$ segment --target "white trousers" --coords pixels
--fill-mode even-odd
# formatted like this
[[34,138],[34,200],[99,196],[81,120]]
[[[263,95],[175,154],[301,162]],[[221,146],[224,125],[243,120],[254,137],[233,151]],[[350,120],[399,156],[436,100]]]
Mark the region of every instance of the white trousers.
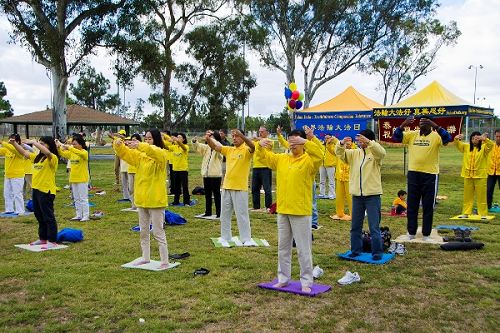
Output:
[[336,194],[335,193],[335,180],[334,176],[335,172],[335,168],[333,167],[327,167],[321,166],[319,170],[320,175],[320,179],[319,188],[320,195],[325,196],[326,188],[326,181],[328,177],[328,197],[333,198],[335,198]]
[[120,180],[121,182],[123,199],[130,199],[129,193],[128,180],[128,173],[126,172],[120,172]]
[[23,195],[24,177],[20,178],[10,178],[4,177],[4,189],[5,211],[8,212],[14,212],[23,215],[25,212]]
[[131,202],[131,208],[136,208],[134,201],[134,187],[135,177],[135,173],[128,173],[128,188],[129,198]]
[[236,217],[239,233],[239,237],[242,243],[251,240],[251,230],[248,209],[248,191],[243,191],[229,190],[223,189],[221,199],[221,213],[220,217],[221,227],[221,236],[224,240],[229,241],[232,239],[231,222],[233,210],[234,210]]
[[144,208],[138,207],[140,231],[140,241],[142,253],[142,258],[147,261],[150,261],[150,232],[149,225],[152,224],[153,235],[159,245],[160,260],[162,264],[168,264],[168,250],[166,237],[164,229],[165,212],[165,208]]
[[71,183],[71,187],[77,218],[87,220],[89,219],[89,215],[88,192],[88,183]]
[[313,283],[312,245],[311,224],[311,216],[300,216],[294,215],[278,214],[277,220],[278,230],[278,279],[280,283],[288,283],[291,279],[291,270],[292,248],[293,239],[295,239],[300,268],[300,279],[302,287],[311,287]]

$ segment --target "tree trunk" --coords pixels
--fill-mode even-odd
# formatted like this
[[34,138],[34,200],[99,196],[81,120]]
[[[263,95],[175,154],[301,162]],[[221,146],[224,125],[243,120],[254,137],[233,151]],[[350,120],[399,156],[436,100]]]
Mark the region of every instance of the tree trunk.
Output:
[[163,129],[166,130],[171,130],[172,124],[171,114],[170,95],[170,83],[172,70],[167,69],[167,77],[164,78],[162,90],[163,98],[163,106],[164,110],[163,117]]
[[52,76],[53,92],[53,121],[52,132],[54,138],[63,139],[67,134],[67,113],[66,96],[68,84],[68,76],[64,76],[58,69],[52,67],[51,72]]
[[[294,76],[293,69],[289,68],[288,67],[286,75],[288,83],[287,81],[288,86],[291,82],[295,82]],[[290,112],[289,110],[289,113],[290,117],[289,118],[291,131],[295,129],[294,118],[294,112]],[[287,109],[288,111],[288,106]]]

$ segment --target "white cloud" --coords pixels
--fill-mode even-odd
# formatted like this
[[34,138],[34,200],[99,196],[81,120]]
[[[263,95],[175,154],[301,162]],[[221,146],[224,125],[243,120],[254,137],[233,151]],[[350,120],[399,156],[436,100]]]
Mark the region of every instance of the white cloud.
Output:
[[[417,81],[417,89],[421,89],[435,79],[463,99],[472,101],[474,90],[474,71],[468,69],[468,65],[483,65],[483,69],[478,70],[476,97],[480,98],[481,105],[497,107],[500,115],[500,50],[500,45],[497,41],[500,33],[500,0],[445,0],[438,12],[440,19],[446,22],[456,20],[462,33],[456,46],[443,48],[440,52],[436,63],[437,69],[427,76]],[[8,92],[7,98],[12,104],[17,115],[44,109],[46,105],[50,105],[50,82],[43,67],[32,60],[29,52],[19,46],[7,43],[10,27],[3,16],[0,20],[0,80],[5,82]],[[284,104],[283,91],[285,77],[283,73],[262,67],[256,57],[248,55],[251,70],[257,78],[258,86],[251,91],[250,104],[250,115],[255,116],[260,115],[264,116],[280,112]],[[320,88],[311,103],[313,105],[328,100],[344,90],[347,86],[352,85],[362,93],[375,100],[381,102],[382,94],[376,90],[378,78],[374,76],[368,77],[353,70],[344,74]],[[137,98],[147,99],[152,89],[140,79],[136,79],[134,90],[127,93],[127,101],[133,106]],[[112,81],[111,60],[103,51],[97,56],[91,58],[92,65]],[[301,73],[297,71],[296,76],[300,91],[303,86]],[[151,113],[154,109],[148,105],[146,112]],[[112,92],[117,90],[113,83]],[[177,56],[185,56],[179,51]]]

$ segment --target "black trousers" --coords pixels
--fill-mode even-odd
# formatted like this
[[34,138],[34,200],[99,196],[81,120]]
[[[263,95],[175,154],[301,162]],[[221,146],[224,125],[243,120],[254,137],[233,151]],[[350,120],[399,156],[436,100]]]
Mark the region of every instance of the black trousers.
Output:
[[174,199],[173,204],[179,204],[180,196],[182,192],[183,195],[183,202],[186,206],[190,204],[190,195],[188,185],[188,171],[173,171]]
[[222,177],[204,177],[203,180],[204,184],[205,196],[205,201],[206,205],[205,210],[205,215],[209,216],[212,215],[212,195],[213,197],[216,209],[216,213],[217,217],[220,217],[221,205],[221,194],[220,189]]
[[51,242],[56,242],[57,238],[57,225],[54,213],[54,203],[55,195],[50,193],[45,193],[40,191],[36,189],[33,189],[33,202],[34,214],[39,224],[38,233],[40,240],[47,240]]
[[169,170],[169,192],[172,193],[173,193],[174,189],[173,169],[173,165],[172,164],[168,164]]
[[498,182],[499,186],[499,190],[500,188],[500,175],[488,175],[487,182],[487,203],[488,209],[491,209],[493,200],[494,189],[497,182]]
[[252,200],[254,209],[260,209],[260,190],[262,186],[264,188],[265,196],[265,205],[268,209],[272,204],[272,192],[271,188],[272,180],[272,170],[269,168],[254,168],[252,175]]
[[412,171],[408,171],[407,180],[408,189],[407,212],[407,230],[410,235],[416,235],[418,224],[418,215],[420,200],[422,203],[423,215],[422,232],[423,236],[429,236],[432,230],[433,218],[433,213],[435,202],[437,179],[437,175],[427,173]]

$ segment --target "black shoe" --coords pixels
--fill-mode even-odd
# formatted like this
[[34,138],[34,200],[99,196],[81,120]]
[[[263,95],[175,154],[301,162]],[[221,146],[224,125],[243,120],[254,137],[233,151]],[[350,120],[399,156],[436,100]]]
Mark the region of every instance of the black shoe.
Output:
[[357,257],[361,254],[358,253],[352,252],[348,254],[348,257],[353,258]]
[[459,242],[463,242],[464,240],[464,234],[463,230],[457,229],[454,230],[455,236],[455,241]]

